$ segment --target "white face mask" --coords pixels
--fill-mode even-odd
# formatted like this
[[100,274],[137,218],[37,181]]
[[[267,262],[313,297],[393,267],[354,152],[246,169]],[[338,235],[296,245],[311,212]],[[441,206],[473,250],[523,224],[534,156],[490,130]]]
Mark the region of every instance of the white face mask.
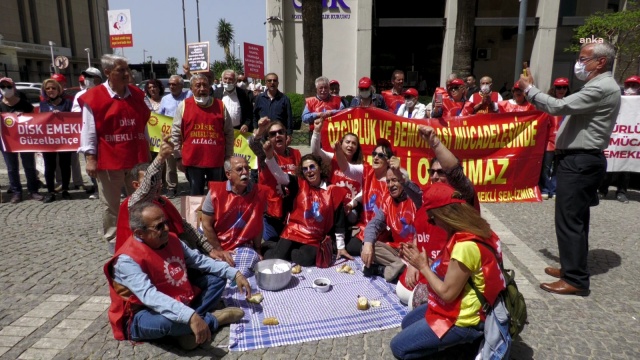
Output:
[[416,100],[412,99],[411,100],[407,100],[406,99],[405,104],[407,108],[411,108],[415,106],[416,104]]
[[230,92],[234,90],[235,86],[235,84],[231,83],[226,83],[228,84],[223,84],[224,88],[225,91]]
[[580,62],[581,61],[576,61],[576,63],[574,66],[574,73],[577,78],[582,81],[584,81],[587,79],[591,72],[589,72],[585,70],[586,66],[585,64]]
[[625,88],[624,93],[626,95],[637,95],[638,91],[639,90],[629,87],[627,88]]
[[485,93],[486,94],[490,92],[491,90],[491,86],[487,84],[483,84],[485,85],[481,85],[481,92]]
[[245,82],[241,81],[239,83],[238,81],[236,85],[242,89],[246,89],[247,85]]
[[92,88],[95,87],[94,80],[93,78],[86,78],[85,81],[85,87],[87,90]]
[[1,92],[3,97],[8,98],[10,98],[14,96],[14,90],[13,88],[11,89],[0,89],[0,93]]
[[209,102],[210,96],[206,95],[208,96],[200,97],[195,97],[194,95],[194,99],[197,105],[201,105],[199,106],[205,105]]
[[369,98],[371,95],[371,91],[369,90],[360,90],[359,93],[360,97],[363,98]]

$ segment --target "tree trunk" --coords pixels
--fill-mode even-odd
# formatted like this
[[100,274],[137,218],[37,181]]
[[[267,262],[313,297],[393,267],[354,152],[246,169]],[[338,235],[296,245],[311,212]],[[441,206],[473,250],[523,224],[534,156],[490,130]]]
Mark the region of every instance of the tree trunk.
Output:
[[322,59],[323,37],[322,1],[314,0],[301,0],[303,49],[304,53],[304,74],[303,72],[304,96],[306,97],[315,95],[315,79],[322,75]]
[[463,78],[472,73],[473,51],[475,18],[476,12],[476,0],[458,0],[458,6],[454,52],[452,71],[457,74],[459,78]]

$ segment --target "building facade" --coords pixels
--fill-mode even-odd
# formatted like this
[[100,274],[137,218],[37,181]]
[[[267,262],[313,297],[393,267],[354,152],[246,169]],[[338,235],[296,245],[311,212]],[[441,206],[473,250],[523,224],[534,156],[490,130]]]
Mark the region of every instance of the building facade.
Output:
[[[459,0],[439,0],[427,2],[419,0],[406,0],[402,2],[363,0],[323,0],[323,75],[341,82],[341,95],[355,94],[357,81],[361,76],[371,76],[380,91],[388,86],[392,72],[396,69],[405,71],[405,85],[417,88],[423,78],[426,82],[431,95],[435,87],[443,85],[452,68]],[[546,90],[557,76],[569,78],[574,89],[582,85],[573,75],[573,66],[577,54],[563,50],[570,45],[574,28],[583,24],[585,18],[599,11],[620,11],[626,0],[528,0],[523,61],[528,61],[539,87]],[[475,11],[472,60],[472,73],[478,78],[485,75],[492,76],[494,89],[511,88],[515,75],[515,63],[520,0],[476,0]],[[267,0],[267,22],[266,71],[279,73],[282,91],[303,93],[304,59],[302,39],[301,6],[300,0]]]
[[52,51],[54,57],[62,55],[69,59],[68,68],[58,71],[67,77],[69,86],[77,86],[79,74],[91,64],[100,69],[100,55],[110,52],[107,20],[108,0],[1,0],[0,5],[0,73],[4,76],[9,76],[15,81],[40,82],[49,77],[52,71],[51,65]]

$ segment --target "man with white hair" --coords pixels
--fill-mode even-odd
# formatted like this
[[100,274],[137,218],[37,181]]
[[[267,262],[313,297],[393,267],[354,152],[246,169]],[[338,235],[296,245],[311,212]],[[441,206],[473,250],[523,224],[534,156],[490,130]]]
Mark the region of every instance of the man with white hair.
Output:
[[237,76],[234,70],[228,69],[223,71],[222,76],[222,85],[213,91],[213,98],[222,100],[231,118],[234,129],[239,130],[243,133],[253,130],[252,114],[253,108],[246,90],[237,86],[236,78]]
[[103,84],[90,89],[77,100],[82,108],[83,125],[81,133],[81,145],[79,151],[85,155],[87,175],[97,179],[100,200],[104,206],[103,213],[103,238],[108,244],[109,253],[113,254],[115,247],[116,225],[119,210],[121,189],[124,186],[129,194],[133,193],[130,171],[137,163],[149,161],[149,148],[146,127],[150,112],[144,101],[145,95],[143,91],[131,84],[131,73],[126,58],[111,54],[104,54],[101,59],[103,71],[107,81]]

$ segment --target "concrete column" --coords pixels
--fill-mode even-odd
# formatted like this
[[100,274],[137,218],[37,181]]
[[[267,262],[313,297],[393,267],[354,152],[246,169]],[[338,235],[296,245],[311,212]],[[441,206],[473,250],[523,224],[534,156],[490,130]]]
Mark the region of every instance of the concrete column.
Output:
[[441,64],[440,87],[445,87],[447,77],[452,71],[454,51],[457,17],[457,0],[446,0],[445,15],[446,23]]
[[[285,33],[284,29],[285,21],[271,20],[266,22],[265,27],[267,34],[267,39],[265,51],[265,74],[272,72],[276,73],[279,78],[279,90],[285,93],[286,91],[285,54]],[[266,0],[266,14],[267,18],[272,17],[277,17],[284,20],[284,13],[283,2],[279,0]],[[294,26],[292,23],[290,26]]]
[[535,38],[529,65],[538,88],[546,92],[552,82],[552,74],[556,42],[556,36],[559,13],[559,1],[555,0],[539,0],[536,15],[539,19],[539,26]]
[[357,81],[364,76],[371,77],[371,60],[372,28],[372,16],[373,0],[362,0],[357,2],[357,21],[356,44],[356,49],[360,49],[355,53],[355,67],[351,73],[356,76],[350,76],[345,79],[349,82],[341,85],[341,94],[357,94],[356,88]]

